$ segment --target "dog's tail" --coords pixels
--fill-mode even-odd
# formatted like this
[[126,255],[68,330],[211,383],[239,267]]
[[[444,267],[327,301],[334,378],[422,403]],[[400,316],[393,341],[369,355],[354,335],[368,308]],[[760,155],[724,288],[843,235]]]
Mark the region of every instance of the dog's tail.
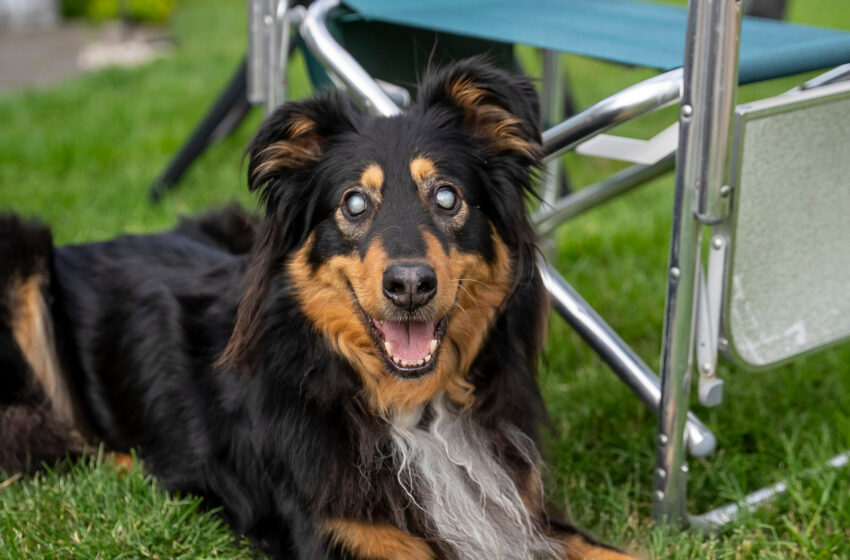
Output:
[[54,322],[49,303],[51,290],[52,237],[48,229],[35,221],[26,221],[14,215],[0,215],[0,469],[8,471],[19,470],[64,456],[69,452],[79,452],[82,448],[83,440],[76,428],[75,412],[67,378],[62,370],[56,345]]
[[181,217],[180,221],[174,231],[180,234],[211,247],[237,255],[243,255],[249,253],[253,247],[259,222],[258,218],[247,213],[236,203],[232,203],[226,207],[203,214],[190,217]]

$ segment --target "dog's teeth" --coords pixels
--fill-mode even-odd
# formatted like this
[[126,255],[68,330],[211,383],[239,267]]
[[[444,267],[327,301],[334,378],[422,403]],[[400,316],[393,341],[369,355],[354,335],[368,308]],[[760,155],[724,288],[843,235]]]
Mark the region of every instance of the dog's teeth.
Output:
[[432,339],[430,343],[430,354],[432,354],[435,352],[438,342],[436,339]]
[[391,356],[393,362],[398,365],[402,367],[420,367],[432,360],[432,355],[428,354],[425,358],[417,360],[409,360],[401,358],[397,356]]
[[384,344],[385,349],[388,355],[390,356],[394,355],[392,353],[392,347],[390,342],[388,341],[387,340]]

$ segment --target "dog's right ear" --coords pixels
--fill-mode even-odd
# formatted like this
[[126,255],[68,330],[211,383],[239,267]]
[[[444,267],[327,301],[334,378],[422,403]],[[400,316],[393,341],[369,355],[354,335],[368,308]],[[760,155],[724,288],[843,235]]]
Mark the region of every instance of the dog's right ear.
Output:
[[305,173],[321,158],[330,140],[334,135],[354,129],[352,119],[360,114],[359,108],[351,101],[337,92],[330,92],[322,96],[304,101],[288,103],[280,107],[265,120],[246,150],[249,157],[248,179],[249,189],[253,192],[258,191],[268,210],[272,211],[289,198],[286,187]]
[[321,190],[315,184],[315,167],[336,135],[355,130],[355,120],[362,114],[357,106],[338,92],[329,92],[317,98],[285,104],[267,117],[246,150],[249,159],[248,180],[250,191],[259,193],[266,209],[266,218],[260,226],[252,253],[251,264],[243,280],[245,289],[240,302],[234,327],[227,345],[217,361],[218,366],[227,364],[247,372],[254,372],[258,355],[256,347],[267,324],[264,309],[273,280],[291,249],[303,243],[310,231],[312,216]]

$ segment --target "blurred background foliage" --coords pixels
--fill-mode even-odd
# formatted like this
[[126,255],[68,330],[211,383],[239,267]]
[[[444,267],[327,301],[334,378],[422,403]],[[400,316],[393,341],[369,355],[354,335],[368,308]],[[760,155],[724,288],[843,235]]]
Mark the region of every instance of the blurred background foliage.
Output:
[[177,0],[61,0],[61,8],[63,16],[67,18],[80,18],[97,21],[119,18],[135,22],[152,22],[159,23],[165,21],[171,13]]

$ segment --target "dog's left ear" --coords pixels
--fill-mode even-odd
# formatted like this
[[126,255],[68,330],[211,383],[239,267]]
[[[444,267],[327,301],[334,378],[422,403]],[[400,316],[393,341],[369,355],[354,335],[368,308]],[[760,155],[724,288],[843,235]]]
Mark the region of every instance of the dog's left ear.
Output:
[[420,87],[419,103],[425,110],[434,109],[448,110],[455,113],[462,127],[483,140],[489,154],[514,157],[523,165],[535,165],[540,162],[542,155],[539,120],[540,112],[538,96],[531,82],[527,77],[506,71],[486,61],[485,57],[475,57],[460,61],[427,76]]

